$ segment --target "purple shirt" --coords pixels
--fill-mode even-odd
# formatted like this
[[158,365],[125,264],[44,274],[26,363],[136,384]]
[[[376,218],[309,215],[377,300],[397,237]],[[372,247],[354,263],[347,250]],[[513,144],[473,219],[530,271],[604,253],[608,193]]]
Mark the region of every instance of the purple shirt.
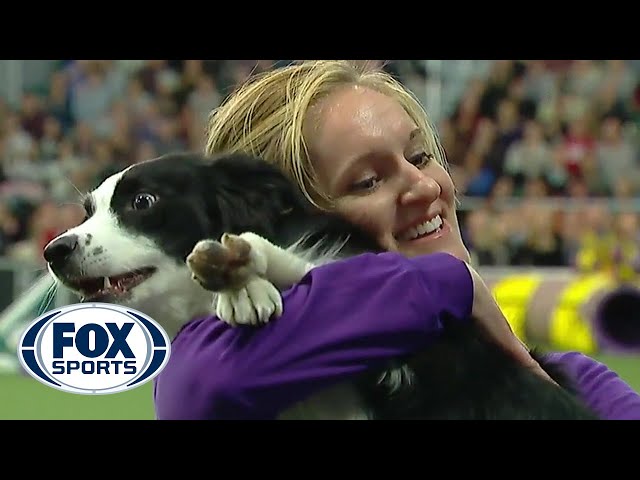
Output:
[[580,396],[585,403],[603,419],[616,420],[640,420],[640,395],[636,392],[615,373],[603,364],[579,352],[566,352],[564,353],[551,353],[546,356],[548,362],[561,366],[564,370],[574,381],[578,388]]
[[[274,419],[282,411],[309,396],[336,384],[352,379],[354,375],[394,357],[407,355],[427,347],[442,329],[441,318],[446,313],[463,321],[469,321],[474,288],[466,264],[451,255],[440,253],[409,259],[395,253],[363,255],[317,268],[308,273],[297,285],[283,293],[284,315],[262,327],[231,327],[213,317],[199,318],[185,325],[173,341],[170,361],[155,381],[154,398],[157,419]],[[605,418],[640,418],[640,397],[615,374],[599,363],[579,353],[550,354],[551,360],[562,364],[576,380],[586,402]]]

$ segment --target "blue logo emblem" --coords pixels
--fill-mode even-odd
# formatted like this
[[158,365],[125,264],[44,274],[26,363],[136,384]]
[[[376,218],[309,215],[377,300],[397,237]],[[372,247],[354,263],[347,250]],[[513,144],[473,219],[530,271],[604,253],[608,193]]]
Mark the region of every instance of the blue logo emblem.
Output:
[[72,393],[93,395],[117,393],[137,387],[151,380],[160,373],[168,361],[170,354],[170,340],[163,328],[147,315],[133,309],[113,304],[93,303],[80,303],[66,306],[49,311],[32,322],[22,335],[18,348],[18,357],[23,367],[32,377],[50,387]]

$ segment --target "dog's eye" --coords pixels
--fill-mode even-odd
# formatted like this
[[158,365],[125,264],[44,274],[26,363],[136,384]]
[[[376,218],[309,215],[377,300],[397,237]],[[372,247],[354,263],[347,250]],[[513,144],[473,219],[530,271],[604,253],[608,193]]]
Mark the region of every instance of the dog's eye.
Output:
[[153,195],[148,193],[140,193],[135,196],[133,201],[132,206],[134,210],[142,210],[150,208],[155,202],[157,198]]

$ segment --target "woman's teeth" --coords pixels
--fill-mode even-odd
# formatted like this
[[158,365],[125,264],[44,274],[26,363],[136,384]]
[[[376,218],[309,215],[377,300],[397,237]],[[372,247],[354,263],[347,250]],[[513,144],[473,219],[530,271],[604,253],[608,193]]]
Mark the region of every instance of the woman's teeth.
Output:
[[438,215],[432,219],[414,227],[412,227],[407,230],[399,236],[400,240],[407,241],[413,240],[433,233],[437,231],[442,227],[443,223],[442,218]]

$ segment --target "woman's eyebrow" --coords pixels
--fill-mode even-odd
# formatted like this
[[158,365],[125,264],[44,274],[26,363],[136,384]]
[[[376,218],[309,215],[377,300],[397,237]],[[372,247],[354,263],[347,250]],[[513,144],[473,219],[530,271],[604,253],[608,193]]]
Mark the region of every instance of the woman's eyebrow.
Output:
[[[340,182],[342,178],[358,168],[362,164],[366,164],[366,162],[378,156],[378,152],[372,151],[365,151],[360,154],[346,160],[341,166],[337,168],[332,187],[335,188],[335,184]],[[422,130],[418,127],[411,131],[408,138],[409,143],[412,144],[417,140],[421,140],[424,136]]]
[[425,137],[424,133],[420,128],[416,128],[410,133],[409,140],[412,144],[416,142],[417,141],[424,141]]
[[408,154],[415,153],[412,151],[418,148],[423,148],[424,144],[426,144],[424,132],[420,128],[416,128],[410,133],[409,140],[405,149],[405,155]]
[[366,165],[368,161],[375,157],[377,153],[370,151],[368,151],[347,160],[340,165],[337,169],[334,177],[331,183],[331,188],[336,189],[338,185],[342,182],[344,178],[350,175],[362,165]]

